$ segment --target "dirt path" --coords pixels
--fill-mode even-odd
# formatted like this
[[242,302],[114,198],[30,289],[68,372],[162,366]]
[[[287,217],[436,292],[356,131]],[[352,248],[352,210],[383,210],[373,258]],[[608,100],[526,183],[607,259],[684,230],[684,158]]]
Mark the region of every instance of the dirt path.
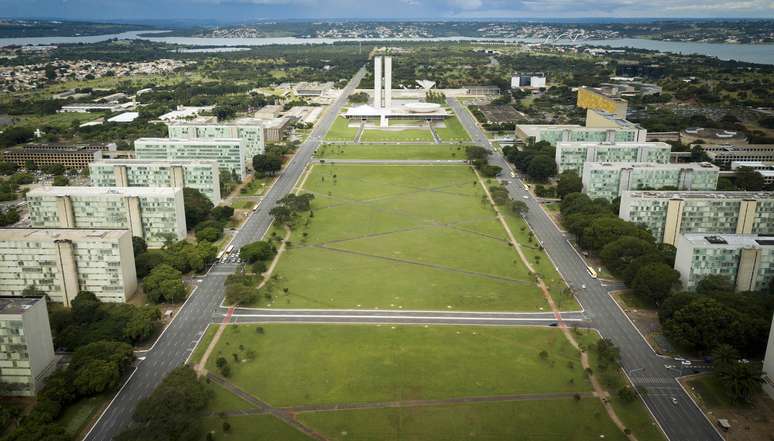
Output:
[[[485,182],[477,171],[475,171],[476,175],[499,219],[501,224],[506,231],[508,236],[521,259],[530,272],[535,275],[537,283],[556,318],[560,328],[568,341],[574,348],[580,352],[581,364],[584,370],[591,368],[587,352],[581,349],[571,330],[562,320],[560,311],[553,299],[547,287],[538,274],[532,267],[511,230],[494,201]],[[594,391],[596,395],[600,400],[607,413],[610,418],[623,433],[627,427],[621,420],[609,402],[609,394],[604,388],[592,372],[589,376]],[[630,441],[637,441],[636,435],[631,434],[625,434]]]
[[268,403],[250,394],[224,378],[208,372],[207,378],[223,387],[230,392],[256,407],[261,412],[271,415],[315,440],[322,441],[328,441],[328,439],[321,434],[315,431],[298,420],[292,410],[276,408],[272,406]]

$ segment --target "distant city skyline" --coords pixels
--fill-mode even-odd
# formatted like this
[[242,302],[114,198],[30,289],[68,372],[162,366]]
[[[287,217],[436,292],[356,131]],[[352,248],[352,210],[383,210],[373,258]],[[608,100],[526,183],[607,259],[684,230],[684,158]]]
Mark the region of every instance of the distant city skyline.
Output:
[[774,3],[764,0],[731,1],[719,0],[656,0],[649,2],[633,2],[629,0],[601,0],[597,1],[545,0],[539,2],[531,0],[399,0],[391,1],[369,0],[22,0],[0,0],[1,14],[7,18],[53,17],[74,20],[142,20],[185,19],[227,21],[244,21],[266,19],[326,19],[330,18],[349,19],[473,19],[562,18],[635,18],[639,17],[656,18],[694,17],[699,18],[774,18]]

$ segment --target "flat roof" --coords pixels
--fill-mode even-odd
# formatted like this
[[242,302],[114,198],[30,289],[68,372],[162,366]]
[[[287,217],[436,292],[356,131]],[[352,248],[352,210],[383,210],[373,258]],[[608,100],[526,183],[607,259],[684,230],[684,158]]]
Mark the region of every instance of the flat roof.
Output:
[[45,242],[57,240],[84,241],[115,241],[130,233],[128,229],[82,229],[60,228],[0,228],[0,241],[40,241]]
[[175,144],[198,145],[220,145],[225,143],[236,144],[241,144],[241,138],[197,138],[193,139],[179,138],[139,138],[135,140],[135,146],[137,142],[143,143],[166,144]]
[[5,315],[18,315],[22,314],[37,303],[45,300],[45,297],[16,297],[0,296],[0,316]]
[[557,148],[564,147],[600,147],[621,148],[644,147],[653,147],[669,149],[671,152],[671,145],[664,142],[604,142],[582,141],[558,141],[556,145]]
[[172,126],[263,126],[266,124],[266,120],[262,120],[260,119],[243,117],[228,121],[221,122],[194,120],[177,120],[168,122],[167,125]]
[[624,128],[641,129],[641,126],[635,123],[631,122],[612,113],[605,111],[597,109],[588,109],[588,112],[592,112],[603,118],[604,118],[614,123],[619,127]]
[[111,122],[124,123],[128,123],[133,121],[139,117],[139,112],[125,112],[110,118],[106,121]]
[[710,144],[698,144],[707,154],[728,152],[733,153],[737,152],[741,153],[760,150],[770,150],[774,149],[774,144],[758,144],[736,145]]
[[774,192],[736,191],[716,192],[718,191],[676,191],[662,190],[658,191],[644,190],[636,191],[623,191],[622,196],[633,198],[650,199],[708,199],[723,200],[760,199],[774,199]]
[[175,197],[176,193],[182,192],[182,188],[168,187],[96,187],[74,186],[43,186],[32,189],[27,192],[27,196],[47,196],[51,197],[64,196],[109,196],[120,197],[124,196],[141,197],[155,196],[168,197]]
[[640,130],[640,126],[628,127],[587,127],[575,124],[559,125],[523,124],[516,125],[516,129],[522,131],[528,135],[537,134],[544,130],[558,131],[561,130],[581,130],[602,132],[626,130]]
[[179,165],[183,166],[192,165],[204,165],[218,167],[218,163],[216,160],[194,159],[172,160],[166,160],[162,159],[156,160],[128,159],[101,159],[90,164],[97,165],[103,164],[108,165],[125,165],[129,166],[136,165],[163,165],[172,166]]
[[693,233],[682,235],[682,239],[695,247],[706,248],[774,248],[774,236],[766,235],[747,235],[725,234],[706,234]]
[[774,161],[731,161],[732,166],[743,167],[752,167],[750,168],[759,167],[774,167]]
[[584,166],[584,170],[599,169],[621,169],[625,168],[648,169],[683,169],[706,170],[714,170],[719,171],[718,167],[708,162],[696,163],[683,163],[675,164],[671,163],[667,164],[649,163],[623,162],[614,163],[606,162],[587,162]]
[[720,129],[696,127],[690,127],[681,131],[681,135],[686,135],[710,139],[734,139],[739,140],[746,139],[746,135],[742,132],[738,131],[732,131]]

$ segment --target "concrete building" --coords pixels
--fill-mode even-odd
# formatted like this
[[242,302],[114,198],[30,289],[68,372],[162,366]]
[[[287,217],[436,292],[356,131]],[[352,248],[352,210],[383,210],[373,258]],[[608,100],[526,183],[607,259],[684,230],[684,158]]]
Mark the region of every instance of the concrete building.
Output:
[[627,162],[650,163],[660,163],[665,164],[670,162],[671,152],[671,146],[662,142],[646,142],[642,143],[634,142],[615,143],[597,142],[567,142],[559,141],[556,146],[556,161],[558,173],[572,169],[582,176],[583,164],[587,162]]
[[180,121],[168,124],[168,132],[170,138],[188,139],[229,139],[236,138],[244,141],[246,156],[247,154],[246,163],[251,164],[253,156],[264,153],[265,148],[265,141],[264,130],[265,122],[260,120],[249,118],[241,118],[230,122],[220,123],[204,123]]
[[719,172],[719,168],[709,163],[667,164],[639,163],[607,163],[593,162],[584,164],[582,177],[583,187],[583,192],[593,199],[600,198],[611,200],[621,195],[623,191],[632,190],[672,188],[677,190],[698,191],[710,191],[716,189]]
[[37,228],[128,229],[132,236],[142,237],[150,247],[159,247],[163,245],[167,237],[182,241],[186,236],[186,225],[183,200],[183,190],[179,188],[137,187],[39,187],[29,191],[26,196],[28,202],[31,227]]
[[[160,120],[169,122],[194,118],[203,112],[208,112],[214,109],[214,106],[186,106],[178,105],[176,110],[164,114],[159,117]],[[212,120],[216,119],[212,116]]]
[[774,192],[727,192],[705,191],[680,192],[675,191],[624,191],[621,196],[619,218],[643,225],[659,240],[675,246],[680,235],[695,233],[745,234],[774,234]]
[[103,302],[123,303],[133,295],[137,288],[137,281],[131,233],[125,229],[0,229],[0,296],[21,296],[24,289],[32,286],[45,293],[51,300],[68,306],[80,291],[91,291]]
[[18,167],[24,167],[28,161],[34,162],[37,167],[60,164],[67,168],[80,169],[87,167],[90,163],[101,159],[108,152],[114,152],[116,149],[114,144],[111,149],[103,145],[67,145],[32,144],[4,149],[0,153],[2,161],[15,163]]
[[150,138],[140,138],[135,141],[135,153],[137,159],[148,160],[213,160],[217,161],[221,170],[236,174],[239,180],[244,180],[247,174],[246,164],[247,156],[245,141],[237,138],[213,139]]
[[680,132],[680,140],[683,144],[688,145],[694,144],[698,142],[705,144],[716,144],[742,146],[749,144],[745,134],[741,132],[709,128],[694,127],[685,129]]
[[533,73],[513,73],[511,79],[511,89],[526,88],[537,88],[546,87],[546,78],[544,73],[540,72]]
[[182,188],[186,187],[196,189],[209,198],[214,205],[218,205],[221,201],[219,171],[218,162],[211,160],[102,160],[89,164],[91,183],[97,187],[173,187]]
[[763,366],[763,390],[768,394],[770,398],[774,399],[774,318],[773,316],[768,341]]
[[128,108],[125,104],[111,103],[77,103],[65,105],[57,112],[64,113],[79,113],[100,112],[104,111],[114,113]]
[[642,127],[635,123],[629,121],[624,118],[620,117],[616,114],[601,110],[593,109],[588,109],[586,113],[586,128],[593,128],[623,129],[636,130],[642,130]]
[[724,276],[735,285],[735,291],[754,291],[767,288],[774,274],[774,240],[771,236],[749,235],[729,235],[685,234],[678,239],[675,268],[680,274],[683,287],[688,290],[693,290],[702,279],[710,275]]
[[555,146],[559,141],[572,142],[606,142],[610,143],[631,142],[646,142],[647,130],[636,125],[628,127],[609,128],[593,127],[585,127],[578,125],[516,125],[515,136],[525,142],[535,142],[546,141]]
[[33,397],[40,389],[46,376],[54,370],[56,363],[45,298],[21,297],[16,298],[0,297],[0,395]]
[[732,162],[737,161],[774,161],[774,145],[768,144],[751,144],[738,146],[730,145],[705,144],[701,146],[712,162],[722,167],[730,167]]
[[620,98],[606,94],[602,89],[598,89],[586,87],[580,87],[578,92],[576,105],[581,108],[599,110],[605,111],[613,114],[620,118],[626,118],[628,109],[628,102]]

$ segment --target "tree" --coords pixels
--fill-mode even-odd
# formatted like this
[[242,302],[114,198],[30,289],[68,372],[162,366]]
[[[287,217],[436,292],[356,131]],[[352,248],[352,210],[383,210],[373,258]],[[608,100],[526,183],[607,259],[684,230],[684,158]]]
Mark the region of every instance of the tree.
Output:
[[284,206],[276,206],[270,210],[269,214],[275,217],[276,221],[282,224],[290,222],[292,219],[293,214],[291,210]]
[[217,220],[222,222],[226,222],[231,219],[234,213],[234,208],[230,206],[219,206],[214,208],[211,212],[212,217]]
[[276,254],[276,248],[270,242],[264,241],[257,241],[240,248],[239,253],[241,259],[249,263],[253,263],[257,261],[264,261],[271,260]]
[[600,255],[606,267],[614,274],[622,274],[627,267],[637,257],[652,253],[656,250],[652,243],[642,239],[634,237],[623,237],[609,243],[602,248]]
[[729,344],[720,344],[712,351],[713,367],[716,372],[724,370],[728,368],[733,364],[737,363],[740,358],[738,351],[734,347]]
[[178,302],[183,300],[186,295],[186,290],[182,280],[182,273],[174,268],[166,264],[161,264],[153,269],[143,282],[143,288],[148,300],[154,303],[165,302]]
[[477,146],[468,146],[465,150],[467,159],[471,161],[478,160],[483,160],[485,161],[490,153],[487,149]]
[[44,173],[56,176],[65,174],[66,169],[63,164],[57,164],[50,164],[42,166],[41,169]]
[[596,349],[598,357],[598,365],[600,369],[606,369],[611,364],[617,364],[620,359],[620,349],[609,339],[604,338],[597,340]]
[[522,216],[527,213],[529,209],[526,203],[522,201],[518,200],[513,200],[510,204],[510,208],[512,212],[518,215]]
[[760,369],[755,368],[751,363],[736,362],[716,374],[724,388],[736,402],[749,402],[753,394],[760,390],[762,381]]
[[147,251],[147,245],[145,241],[142,237],[134,236],[132,238],[132,244],[135,258],[140,255]]
[[23,289],[21,293],[21,296],[26,297],[44,297],[46,294],[33,285],[30,285]]
[[545,181],[556,173],[556,164],[553,158],[543,155],[535,155],[529,162],[527,169],[528,176],[540,181]]
[[656,304],[660,304],[680,282],[680,274],[671,267],[661,262],[656,262],[642,266],[636,271],[636,275],[631,283],[631,287],[638,295],[653,300]]
[[272,175],[281,170],[283,161],[280,156],[264,154],[259,154],[253,157],[253,167],[257,174],[263,175],[267,174]]
[[150,396],[140,401],[133,414],[133,419],[136,424],[116,437],[116,441],[143,441],[148,440],[185,441],[198,439],[201,435],[201,419],[199,414],[206,408],[210,395],[191,367],[185,365],[175,369],[166,376],[162,382],[153,392]]
[[70,182],[68,178],[64,176],[60,175],[56,176],[55,175],[52,183],[53,186],[69,186]]
[[763,189],[765,185],[765,181],[762,175],[757,171],[748,167],[741,167],[737,169],[735,179],[736,186],[741,190],[750,191],[758,191]]
[[183,189],[184,197],[184,206],[186,223],[189,227],[194,226],[207,219],[213,207],[212,202],[198,190],[186,187]]
[[559,198],[564,199],[564,197],[572,193],[581,192],[582,190],[582,178],[574,171],[571,170],[560,173],[556,191]]
[[222,229],[218,229],[213,227],[208,227],[200,230],[197,230],[195,234],[198,241],[216,242],[218,240],[224,235]]
[[701,145],[694,145],[691,149],[691,162],[709,162],[710,158],[705,151]]
[[733,292],[735,288],[731,280],[727,276],[721,275],[708,275],[701,279],[698,283],[695,290],[698,294],[712,294]]
[[0,175],[11,175],[16,172],[18,168],[15,162],[2,161],[1,163],[0,161]]

